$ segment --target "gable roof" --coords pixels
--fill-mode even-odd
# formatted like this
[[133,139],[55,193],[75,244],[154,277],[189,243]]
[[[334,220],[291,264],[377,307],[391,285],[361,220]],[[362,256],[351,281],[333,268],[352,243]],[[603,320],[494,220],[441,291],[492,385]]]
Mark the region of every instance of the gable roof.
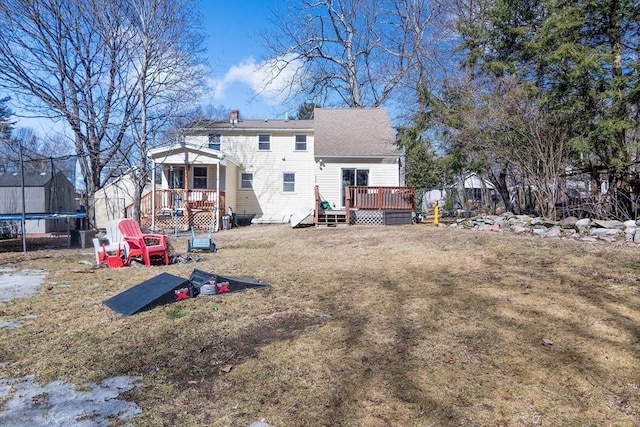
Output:
[[395,140],[386,109],[381,108],[336,109],[315,108],[314,113],[314,120],[315,130],[314,134],[315,152],[316,157],[397,157],[399,152],[395,145]]
[[399,156],[400,152],[396,147],[394,134],[389,121],[387,110],[383,108],[315,108],[313,120],[246,120],[242,119],[232,123],[228,120],[204,119],[196,121],[184,127],[184,132],[188,135],[205,135],[217,132],[227,134],[249,132],[307,131],[314,133],[315,157],[338,157],[393,158]]

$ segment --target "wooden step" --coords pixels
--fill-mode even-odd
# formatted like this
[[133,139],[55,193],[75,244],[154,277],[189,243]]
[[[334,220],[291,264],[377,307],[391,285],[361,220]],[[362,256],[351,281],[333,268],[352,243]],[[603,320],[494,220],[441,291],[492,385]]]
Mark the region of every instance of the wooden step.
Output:
[[341,224],[346,224],[346,211],[321,211],[318,215],[318,225]]

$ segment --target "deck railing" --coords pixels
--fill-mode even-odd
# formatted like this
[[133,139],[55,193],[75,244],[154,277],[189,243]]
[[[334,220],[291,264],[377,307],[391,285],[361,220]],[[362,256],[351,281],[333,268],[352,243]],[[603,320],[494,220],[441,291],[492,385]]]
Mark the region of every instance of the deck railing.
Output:
[[387,187],[365,186],[348,186],[346,189],[346,198],[345,207],[361,209],[362,210],[413,210],[415,199],[415,187]]
[[[155,194],[155,208],[156,214],[160,214],[164,212],[170,212],[174,210],[184,211],[185,210],[204,210],[216,208],[216,190],[211,190],[189,189],[190,190],[178,189],[158,189]],[[152,193],[148,192],[142,196],[140,210],[141,214],[146,215],[150,215],[152,211]],[[225,204],[225,194],[221,191],[218,203],[222,214]],[[131,217],[132,211],[131,205],[126,208],[125,216]]]
[[[345,209],[346,223],[350,225],[350,215],[352,209],[368,210],[408,210],[413,211],[415,208],[415,187],[366,186],[347,186],[345,189]],[[319,212],[322,210],[320,206],[321,199],[318,185],[315,188],[315,220],[317,225],[319,218]]]

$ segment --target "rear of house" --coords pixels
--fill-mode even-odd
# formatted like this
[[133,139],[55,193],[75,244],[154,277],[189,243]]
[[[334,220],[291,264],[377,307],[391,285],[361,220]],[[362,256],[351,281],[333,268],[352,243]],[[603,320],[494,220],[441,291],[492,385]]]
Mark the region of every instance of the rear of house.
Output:
[[400,153],[397,148],[386,110],[378,108],[348,109],[321,109],[315,109],[314,119],[316,142],[315,158],[316,164],[316,180],[322,200],[327,201],[333,209],[344,209],[346,200],[345,187],[350,186],[379,186],[396,187],[401,185],[401,170]]
[[288,223],[291,215],[306,209],[313,210],[316,206],[316,189],[335,208],[345,208],[345,186],[399,186],[401,178],[399,157],[386,109],[329,109],[317,108],[313,120],[244,120],[237,110],[232,111],[228,120],[201,120],[193,123],[183,129],[184,139],[170,146],[160,147],[148,151],[155,169],[160,168],[160,180],[151,184],[155,190],[143,198],[143,227],[169,228],[174,224],[181,228],[220,228],[221,219],[230,212],[252,218],[254,223]]

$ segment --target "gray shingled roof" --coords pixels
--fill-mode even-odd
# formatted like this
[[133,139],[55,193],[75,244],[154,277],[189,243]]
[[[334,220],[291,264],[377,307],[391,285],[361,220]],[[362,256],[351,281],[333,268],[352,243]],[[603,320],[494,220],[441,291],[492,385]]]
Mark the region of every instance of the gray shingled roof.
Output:
[[316,157],[395,157],[400,154],[395,145],[395,139],[389,120],[387,110],[383,108],[361,108],[355,109],[347,108],[341,109],[315,108],[313,120],[239,120],[233,125],[227,120],[211,120],[205,119],[194,122],[185,127],[186,133],[193,135],[200,135],[218,131],[225,133],[253,131],[302,130],[313,130],[314,136]]
[[289,129],[300,130],[312,130],[314,124],[312,120],[239,120],[233,125],[228,121],[202,119],[186,126],[185,131],[190,134],[205,134],[214,131],[223,131],[227,132],[234,131],[245,131],[249,130],[264,131],[291,130]]
[[394,143],[395,139],[386,109],[380,108],[336,109],[315,108],[314,113],[314,120],[315,130],[314,134],[315,152],[316,157],[324,156],[329,157],[345,156],[366,157],[395,157],[400,154]]

